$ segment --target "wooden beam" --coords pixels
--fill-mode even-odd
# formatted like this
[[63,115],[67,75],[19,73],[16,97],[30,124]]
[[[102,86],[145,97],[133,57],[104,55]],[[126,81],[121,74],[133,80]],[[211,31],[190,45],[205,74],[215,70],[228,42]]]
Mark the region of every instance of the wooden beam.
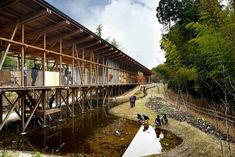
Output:
[[[56,44],[59,40],[63,39],[63,40],[69,37],[78,33],[81,33],[82,31],[82,29],[77,29],[77,30],[66,32],[63,33],[56,36],[54,36],[47,40],[47,43],[51,43],[51,44],[52,46],[55,42]],[[65,45],[65,42],[62,43]],[[54,42],[52,43],[50,42]],[[64,48],[66,48],[65,46]]]
[[[0,58],[1,59],[0,62],[0,70],[1,70],[6,57],[8,53],[11,46],[11,43],[8,43],[7,47],[3,56],[3,57]],[[19,25],[17,24],[16,24],[10,39],[11,40],[15,39],[14,38]]]
[[3,8],[9,7],[14,4],[20,1],[18,0],[3,0],[5,1],[1,1],[0,4],[0,10],[5,9]]
[[19,98],[19,96],[13,105],[10,110],[7,114],[4,119],[0,124],[0,131],[1,131],[7,121],[7,120],[15,108],[17,104],[16,102],[17,102]]
[[122,55],[124,54],[120,52],[116,50],[117,51],[112,51],[108,53],[103,54],[102,56],[107,57],[115,55]]
[[50,25],[44,26],[43,27],[32,32],[29,32],[31,33],[29,34],[34,36],[36,34],[43,32],[47,32],[56,30],[60,27],[64,26],[69,23],[65,22],[67,21],[61,21],[63,22],[58,22]]
[[112,49],[114,48],[111,48],[107,49],[103,50],[105,51],[96,52],[94,53],[101,55],[103,55],[107,53],[111,53],[116,50]]
[[14,26],[18,24],[22,24],[36,19],[43,16],[50,14],[50,10],[48,8],[47,10],[45,9],[41,10],[34,11],[28,14],[21,17],[19,17],[17,21],[13,23],[0,27],[0,33],[1,33],[13,28]]
[[101,43],[100,39],[99,41],[93,41],[84,43],[77,45],[77,48],[88,48]]
[[113,61],[120,60],[128,60],[130,58],[125,55],[120,55],[122,56],[113,57],[109,58],[112,59]]
[[100,45],[92,47],[87,49],[87,51],[91,51],[94,52],[100,50],[101,50],[108,47],[108,45],[106,44],[104,45]]

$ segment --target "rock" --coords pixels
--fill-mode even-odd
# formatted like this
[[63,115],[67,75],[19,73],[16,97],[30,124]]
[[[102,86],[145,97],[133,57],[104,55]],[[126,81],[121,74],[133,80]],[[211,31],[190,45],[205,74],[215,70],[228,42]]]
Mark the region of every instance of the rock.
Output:
[[121,134],[118,130],[116,131],[115,132],[117,136],[121,136]]

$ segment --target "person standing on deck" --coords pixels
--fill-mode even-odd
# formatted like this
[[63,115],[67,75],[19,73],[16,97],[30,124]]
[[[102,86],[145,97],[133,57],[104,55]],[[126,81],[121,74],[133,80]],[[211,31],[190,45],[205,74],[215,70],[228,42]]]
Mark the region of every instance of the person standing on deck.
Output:
[[68,73],[69,75],[68,66],[65,70],[64,77],[64,84],[67,85],[68,85]]
[[32,82],[32,86],[36,86],[35,85],[37,78],[39,70],[40,70],[38,65],[35,64],[33,68],[32,69],[31,74]]
[[23,69],[24,75],[24,86],[27,86],[27,68],[25,64]]

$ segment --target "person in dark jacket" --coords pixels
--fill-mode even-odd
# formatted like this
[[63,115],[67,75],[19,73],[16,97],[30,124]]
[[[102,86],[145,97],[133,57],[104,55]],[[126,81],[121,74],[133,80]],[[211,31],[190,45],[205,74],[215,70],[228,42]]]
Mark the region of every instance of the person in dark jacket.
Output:
[[130,106],[133,107],[135,106],[136,96],[131,96],[130,99]]
[[162,120],[162,124],[168,124],[168,119],[166,114],[164,114]]
[[40,69],[38,65],[35,64],[33,68],[32,69],[31,74],[32,82],[32,86],[36,86],[35,85],[37,78],[39,70]]
[[143,117],[139,114],[137,114],[137,118],[139,123],[142,123],[143,121]]
[[147,115],[143,114],[142,117],[143,115],[144,123],[148,124],[149,117]]
[[159,115],[158,114],[156,120],[155,118],[155,123],[157,126],[161,126],[161,120]]
[[68,74],[69,76],[68,66],[65,70],[64,75],[64,84],[67,85],[68,85]]

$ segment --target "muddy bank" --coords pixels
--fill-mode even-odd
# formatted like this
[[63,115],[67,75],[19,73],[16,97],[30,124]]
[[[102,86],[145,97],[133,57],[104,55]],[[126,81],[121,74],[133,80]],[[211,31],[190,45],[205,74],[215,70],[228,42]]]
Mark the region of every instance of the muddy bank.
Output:
[[[176,120],[172,118],[169,118],[169,124],[160,127],[173,133],[179,137],[183,139],[183,143],[175,148],[165,152],[159,155],[153,155],[156,156],[172,156],[176,157],[181,156],[191,156],[195,157],[202,156],[212,156],[210,157],[219,156],[217,157],[224,156],[229,156],[228,146],[226,142],[221,140],[210,134],[208,134],[191,125],[184,121]],[[150,89],[148,91],[148,95],[144,98],[137,101],[136,107],[132,108],[129,107],[129,103],[125,103],[121,105],[115,107],[110,110],[111,113],[117,116],[124,117],[128,119],[136,120],[136,114],[139,113],[143,114],[143,113],[147,114],[150,118],[149,122],[153,125],[157,114],[160,114],[144,105],[148,103],[150,98],[163,97],[161,86],[156,88]],[[232,156],[235,156],[235,146],[232,142],[230,146]]]

